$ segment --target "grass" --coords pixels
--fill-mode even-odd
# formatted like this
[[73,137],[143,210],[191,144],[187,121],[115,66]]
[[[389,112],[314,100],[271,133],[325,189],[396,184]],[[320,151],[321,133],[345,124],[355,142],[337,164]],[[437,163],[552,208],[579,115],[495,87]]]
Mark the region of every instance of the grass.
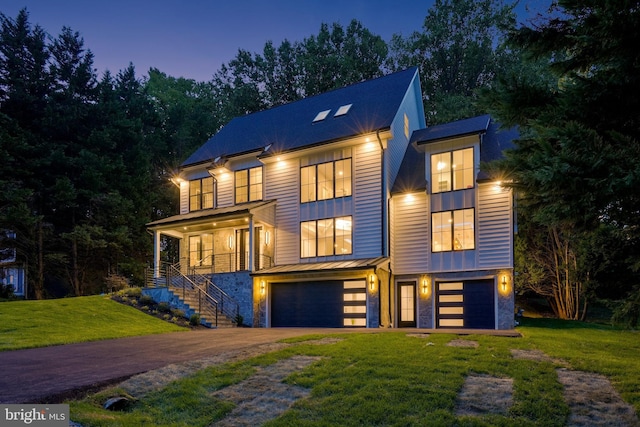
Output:
[[134,308],[117,303],[105,296],[90,296],[52,300],[3,302],[0,306],[0,351],[20,349],[133,336],[188,330],[144,314]]
[[[217,400],[210,396],[211,392],[245,379],[254,373],[256,366],[271,364],[296,354],[323,357],[321,361],[298,373],[292,375],[285,381],[311,389],[311,397],[298,401],[290,410],[266,425],[273,426],[339,425],[344,426],[376,425],[553,426],[566,426],[569,414],[555,370],[557,366],[552,363],[513,359],[510,349],[540,349],[551,356],[565,359],[576,369],[600,373],[609,377],[622,396],[640,412],[640,339],[638,333],[582,323],[532,319],[520,328],[524,338],[473,336],[463,338],[479,342],[479,348],[450,347],[445,344],[458,336],[443,334],[433,334],[427,338],[408,337],[405,332],[390,332],[375,334],[344,334],[342,342],[326,345],[311,345],[299,339],[289,340],[297,345],[242,362],[208,368],[148,395],[123,412],[108,412],[100,407],[108,397],[118,394],[118,390],[107,390],[77,402],[71,402],[71,418],[85,426],[206,426],[222,418],[233,409],[233,403]],[[488,415],[481,417],[456,417],[454,413],[455,400],[466,376],[472,373],[514,378],[514,403],[507,415]]]

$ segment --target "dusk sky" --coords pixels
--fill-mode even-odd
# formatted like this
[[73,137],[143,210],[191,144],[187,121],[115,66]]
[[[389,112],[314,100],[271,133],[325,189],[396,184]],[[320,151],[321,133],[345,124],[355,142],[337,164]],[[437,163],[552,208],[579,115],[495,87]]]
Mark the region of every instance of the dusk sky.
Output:
[[[112,0],[96,2],[85,0],[0,0],[0,12],[14,19],[21,8],[27,8],[32,26],[38,24],[54,38],[65,25],[84,37],[85,46],[94,53],[94,64],[100,76],[107,69],[115,73],[133,63],[138,76],[144,76],[152,66],[172,76],[190,78],[200,81],[209,81],[221,64],[230,62],[240,49],[261,53],[265,43],[270,40],[277,46],[285,39],[294,42],[318,33],[321,24],[338,22],[345,28],[353,18],[359,20],[367,29],[388,41],[395,32],[406,36],[421,29],[425,16],[435,0],[228,0],[224,1],[212,0],[156,0],[152,1],[132,0]],[[521,0],[518,8],[520,22],[535,12],[544,12],[550,0]]]

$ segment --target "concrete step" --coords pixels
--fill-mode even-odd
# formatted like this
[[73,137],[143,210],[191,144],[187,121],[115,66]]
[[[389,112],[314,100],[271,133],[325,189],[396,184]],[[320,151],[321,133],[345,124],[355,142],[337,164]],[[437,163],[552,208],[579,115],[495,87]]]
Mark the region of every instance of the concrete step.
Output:
[[198,310],[199,303],[198,292],[194,290],[186,290],[171,287],[169,288],[177,299],[178,298],[183,304],[187,306],[192,310],[200,315],[201,320],[205,324],[210,327],[227,328],[236,326],[232,320],[222,313],[218,311],[217,318],[217,327],[216,324],[216,313],[212,306],[205,304],[201,305],[201,311]]

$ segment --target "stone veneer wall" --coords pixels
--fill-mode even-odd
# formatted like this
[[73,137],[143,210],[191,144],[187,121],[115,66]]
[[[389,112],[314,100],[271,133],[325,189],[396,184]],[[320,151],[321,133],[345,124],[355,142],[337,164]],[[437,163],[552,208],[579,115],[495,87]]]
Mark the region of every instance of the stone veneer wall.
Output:
[[240,314],[243,318],[243,325],[248,326],[253,326],[253,280],[247,270],[242,272],[212,274],[212,282],[235,300],[239,305]]

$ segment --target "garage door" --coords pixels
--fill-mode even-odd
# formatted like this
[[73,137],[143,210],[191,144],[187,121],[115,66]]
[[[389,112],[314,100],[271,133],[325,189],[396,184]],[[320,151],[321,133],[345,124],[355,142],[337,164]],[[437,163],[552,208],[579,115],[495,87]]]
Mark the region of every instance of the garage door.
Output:
[[284,283],[271,283],[271,327],[327,327],[366,326],[366,281],[321,281],[316,282]]
[[477,280],[476,281],[442,282],[437,283],[437,302],[436,321],[439,328],[495,329],[494,280]]

